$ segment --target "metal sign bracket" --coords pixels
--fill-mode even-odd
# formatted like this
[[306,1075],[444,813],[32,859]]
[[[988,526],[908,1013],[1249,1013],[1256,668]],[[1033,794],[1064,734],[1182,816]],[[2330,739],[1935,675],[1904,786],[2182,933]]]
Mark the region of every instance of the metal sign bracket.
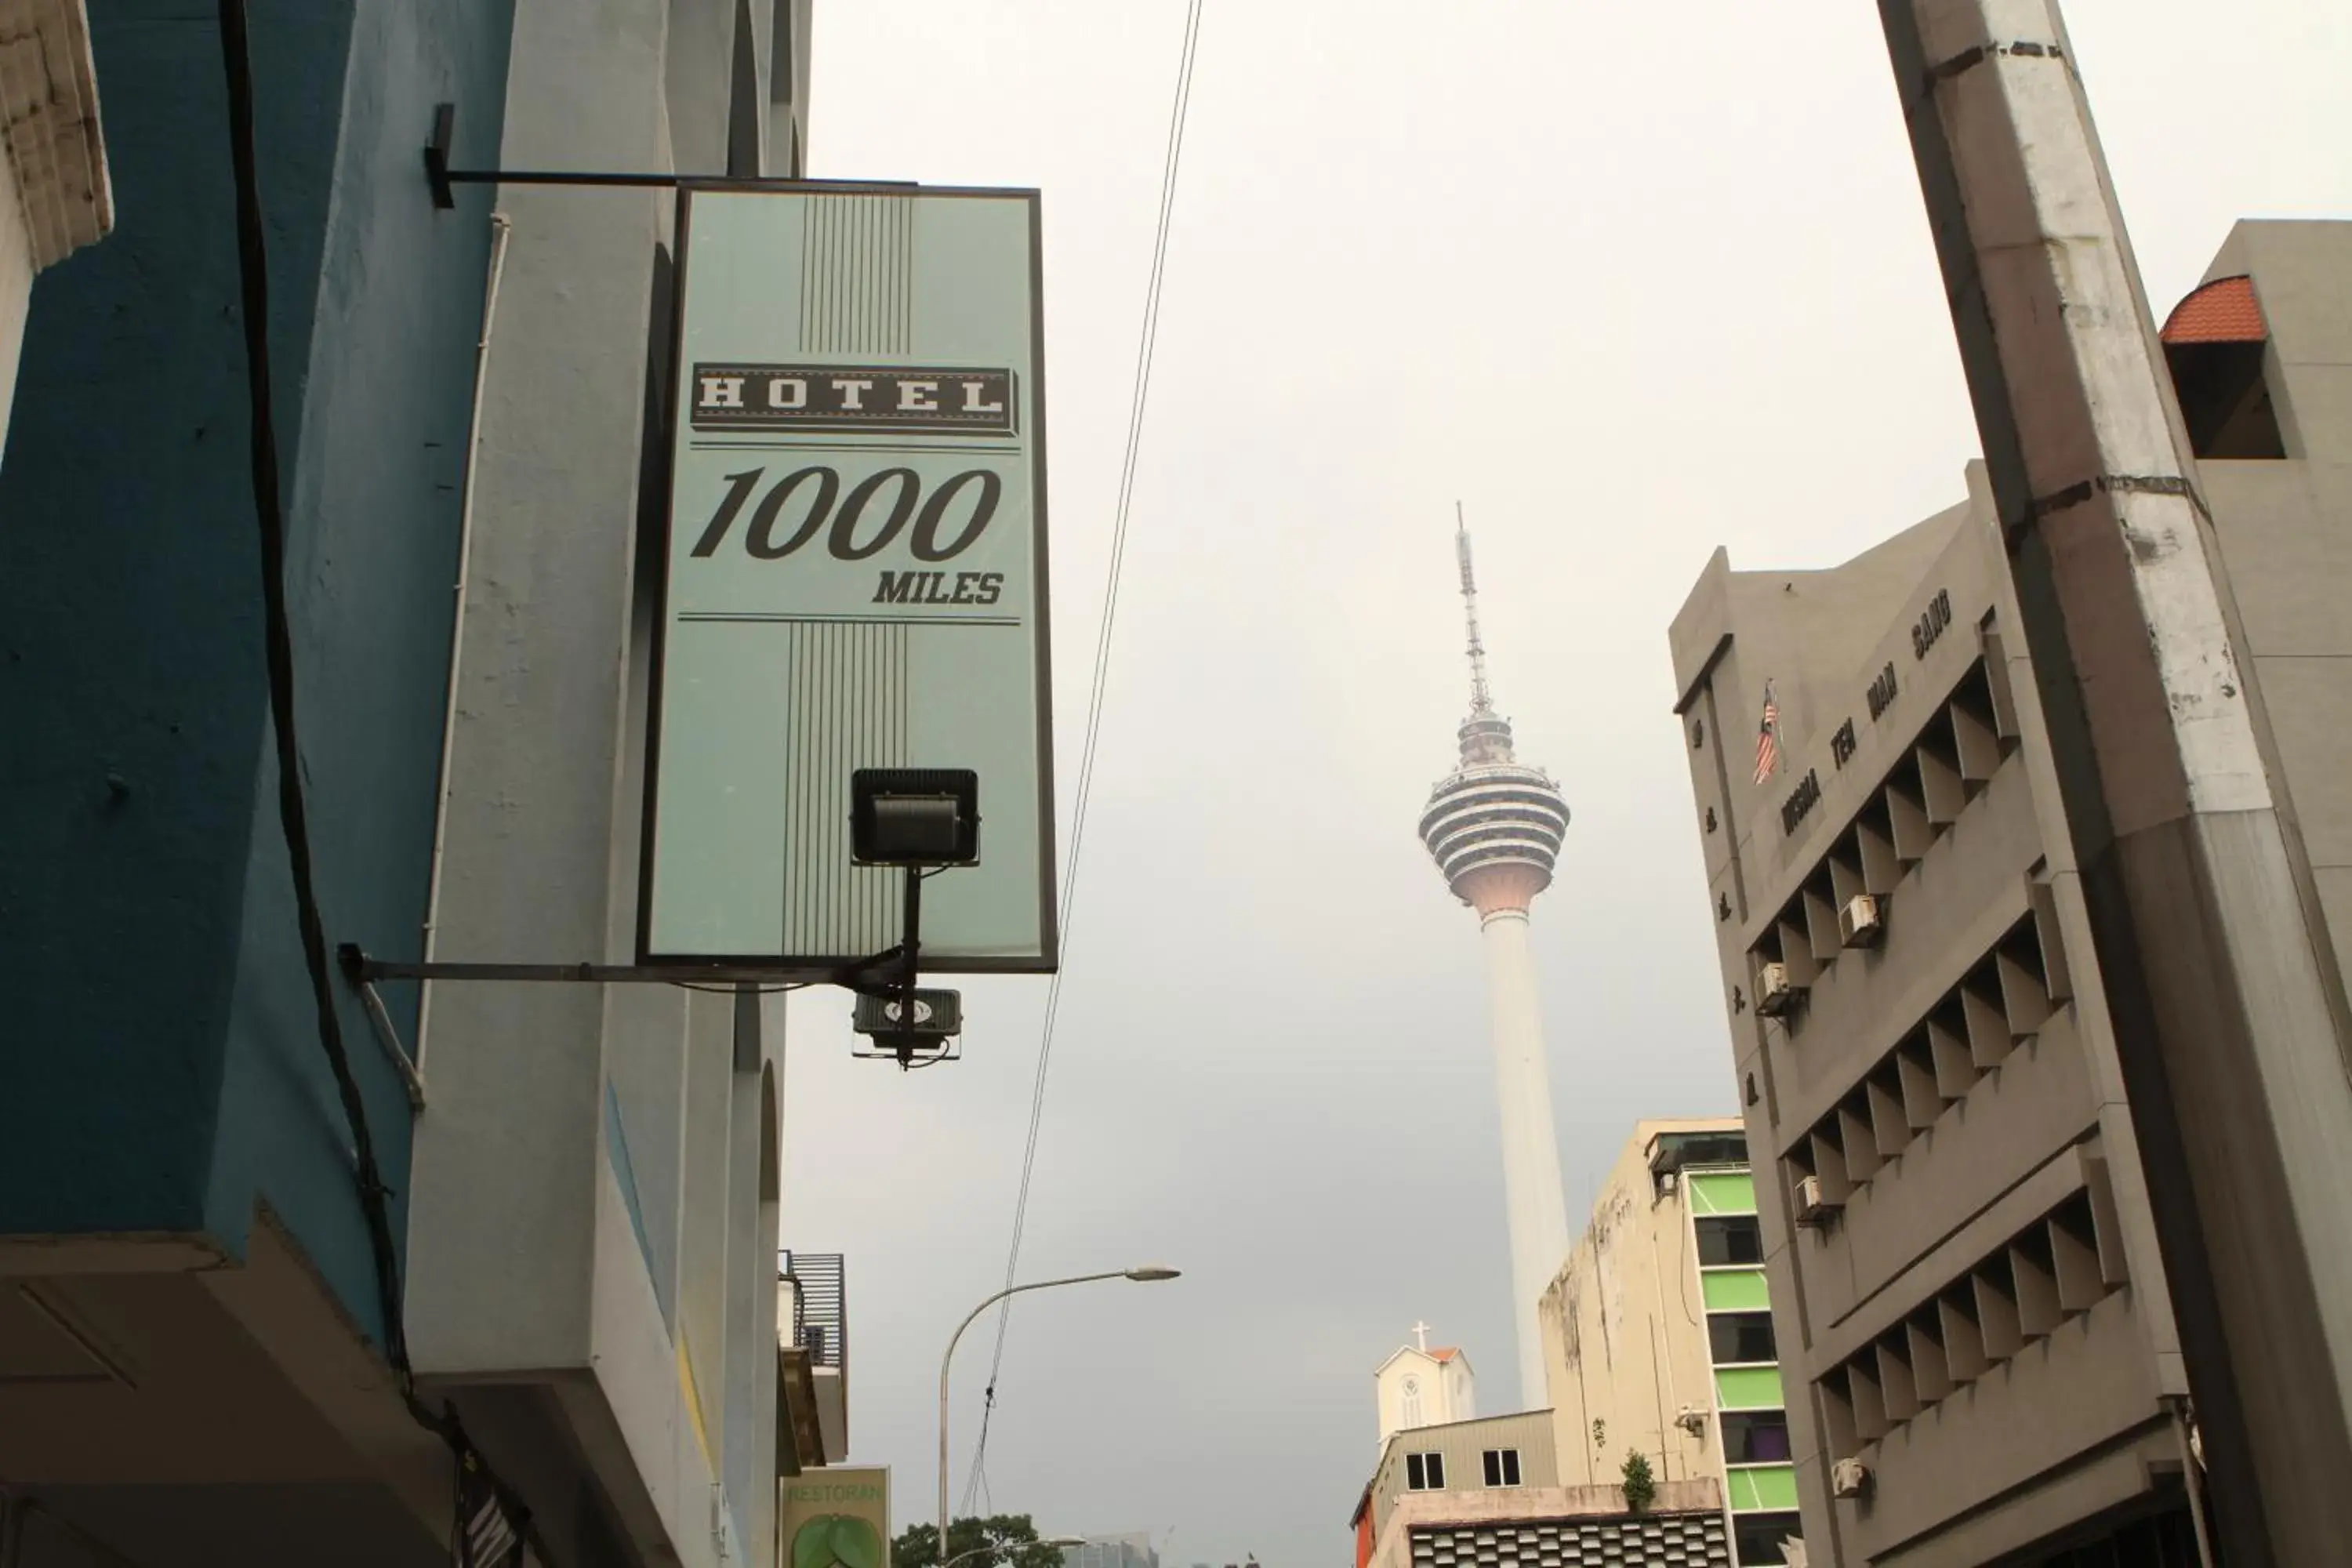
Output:
[[444,101],[435,107],[431,137],[422,149],[424,168],[435,208],[454,210],[456,184],[526,184],[598,187],[674,189],[688,184],[722,184],[730,187],[802,189],[847,184],[860,188],[915,189],[917,182],[864,180],[852,182],[706,175],[642,172],[541,171],[453,168],[455,104]]

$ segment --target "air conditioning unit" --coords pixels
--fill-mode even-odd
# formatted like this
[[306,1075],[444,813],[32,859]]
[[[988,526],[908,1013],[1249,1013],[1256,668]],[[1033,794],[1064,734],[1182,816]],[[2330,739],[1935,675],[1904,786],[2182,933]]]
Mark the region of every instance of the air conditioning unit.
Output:
[[1795,1009],[1802,990],[1792,984],[1787,964],[1771,963],[1761,965],[1757,979],[1757,1010],[1759,1016],[1769,1017],[1783,1016]]
[[1874,945],[1883,934],[1883,917],[1877,898],[1864,893],[1849,900],[1841,910],[1839,918],[1842,946],[1850,948]]
[[1833,1462],[1831,1473],[1832,1497],[1843,1499],[1857,1499],[1865,1495],[1871,1488],[1873,1471],[1860,1458],[1844,1458]]
[[1795,1191],[1797,1225],[1816,1227],[1827,1226],[1843,1205],[1827,1197],[1821,1177],[1807,1174],[1798,1181]]

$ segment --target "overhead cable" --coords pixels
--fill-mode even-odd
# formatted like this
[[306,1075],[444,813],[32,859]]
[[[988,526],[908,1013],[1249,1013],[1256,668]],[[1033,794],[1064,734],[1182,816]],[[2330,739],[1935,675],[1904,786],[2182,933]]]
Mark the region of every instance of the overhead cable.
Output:
[[[1074,903],[1103,714],[1104,701],[1163,291],[1163,283],[1202,14],[1201,0],[1189,1],[1164,154],[1155,239],[1135,368],[1129,424],[1116,501],[1107,584],[1095,652],[1085,733],[1076,790],[1070,844],[1058,910],[1063,962],[1049,982],[1004,1279],[1007,1289],[1013,1285],[1025,1226],[1069,947]],[[1013,1301],[1009,1296],[999,1311],[982,1425],[964,1499],[965,1512],[983,1487],[986,1442],[1009,1327]]]

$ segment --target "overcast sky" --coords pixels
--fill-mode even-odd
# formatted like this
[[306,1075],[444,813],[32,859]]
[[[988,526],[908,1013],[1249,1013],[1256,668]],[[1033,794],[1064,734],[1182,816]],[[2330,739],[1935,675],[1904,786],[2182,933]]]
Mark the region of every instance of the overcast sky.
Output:
[[[1475,918],[1448,896],[1412,833],[1467,701],[1449,536],[1457,497],[1475,532],[1497,703],[1575,813],[1557,881],[1533,918],[1571,1226],[1639,1116],[1731,1111],[1735,1098],[1664,629],[1717,543],[1742,567],[1830,565],[1958,500],[1977,441],[1872,5],[1643,6],[1211,2],[1202,27],[1106,712],[1021,1276],[1034,1279],[1164,1259],[1180,1282],[1095,1285],[1031,1297],[1013,1318],[987,1457],[988,1500],[1055,1532],[1153,1531],[1172,1563],[1339,1564],[1377,1437],[1370,1373],[1423,1316],[1474,1362],[1486,1414],[1516,1403],[1496,1107]],[[1011,4],[817,0],[811,145],[814,174],[1043,188],[1060,777],[1074,784],[1184,8],[1176,0]],[[845,1001],[795,997],[788,1050],[786,1242],[848,1256],[852,1458],[890,1465],[901,1525],[932,1510],[937,1364],[949,1331],[1003,1279],[1045,989],[1037,980],[968,983],[963,1062],[914,1076],[848,1058]],[[2068,21],[2156,310],[2178,300],[2240,216],[2352,216],[2342,84],[2352,78],[2352,9],[2323,0],[2073,0]],[[992,1338],[976,1327],[957,1356],[954,1489],[965,1488]]]

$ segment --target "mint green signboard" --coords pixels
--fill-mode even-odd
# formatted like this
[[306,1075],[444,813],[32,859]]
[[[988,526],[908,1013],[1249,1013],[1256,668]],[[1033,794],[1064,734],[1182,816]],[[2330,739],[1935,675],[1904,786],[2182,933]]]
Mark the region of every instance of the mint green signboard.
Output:
[[821,975],[889,948],[902,937],[902,872],[851,866],[850,775],[861,767],[971,768],[980,778],[981,864],[938,872],[922,888],[923,965],[950,972],[1049,971],[1055,962],[1036,193],[849,186],[785,191],[702,187],[681,193],[677,224],[678,320],[672,387],[669,500],[651,718],[640,948],[645,961],[719,962]]
[[890,1568],[887,1467],[827,1467],[779,1481],[778,1538],[780,1568]]

